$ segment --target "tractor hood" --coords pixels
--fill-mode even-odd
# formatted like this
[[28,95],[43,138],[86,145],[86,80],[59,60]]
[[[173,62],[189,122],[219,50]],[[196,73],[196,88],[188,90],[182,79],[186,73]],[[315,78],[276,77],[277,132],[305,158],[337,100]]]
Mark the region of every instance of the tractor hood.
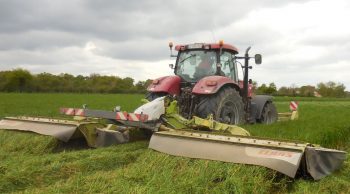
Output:
[[154,93],[159,92],[159,93],[162,92],[167,93],[173,95],[179,95],[180,93],[180,83],[181,79],[180,77],[175,75],[176,76],[166,76],[158,78],[152,81],[152,83],[148,86],[147,91]]
[[203,78],[197,82],[192,91],[195,94],[212,94],[216,93],[219,89],[225,85],[229,85],[235,87],[239,87],[237,83],[233,82],[231,79],[223,76],[209,76]]

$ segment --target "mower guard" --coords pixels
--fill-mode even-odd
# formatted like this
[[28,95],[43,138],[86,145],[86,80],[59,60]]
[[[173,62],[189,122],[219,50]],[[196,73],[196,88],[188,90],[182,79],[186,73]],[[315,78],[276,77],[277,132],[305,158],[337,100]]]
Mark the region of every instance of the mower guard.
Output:
[[314,147],[310,144],[275,140],[255,137],[239,136],[227,136],[196,132],[182,131],[161,131],[153,134],[150,141],[149,148],[171,155],[220,161],[244,164],[249,164],[263,166],[275,170],[293,178],[300,172],[305,175],[310,175],[313,179],[318,180],[329,174],[340,167],[346,156],[346,152],[318,147]]
[[53,119],[44,118],[24,117],[4,117],[0,122],[0,129],[14,130],[25,131],[29,131],[44,135],[55,137],[55,138],[64,142],[68,142],[72,137],[76,130],[80,124],[78,122],[72,121]]
[[94,122],[83,122],[67,120],[55,119],[32,117],[4,117],[0,122],[0,129],[32,132],[43,135],[51,136],[61,141],[66,142],[71,141],[69,140],[83,137],[87,143],[91,147],[101,147],[128,142],[129,138],[127,133],[116,130],[110,130],[109,128],[102,124]]

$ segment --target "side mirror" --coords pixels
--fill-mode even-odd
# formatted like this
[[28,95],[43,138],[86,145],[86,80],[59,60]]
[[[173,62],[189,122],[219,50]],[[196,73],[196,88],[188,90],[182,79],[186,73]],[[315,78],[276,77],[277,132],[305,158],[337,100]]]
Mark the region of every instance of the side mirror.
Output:
[[173,64],[169,64],[169,68],[174,69],[174,65]]
[[255,58],[255,63],[257,64],[261,64],[262,62],[262,58],[261,54],[256,54],[254,58]]

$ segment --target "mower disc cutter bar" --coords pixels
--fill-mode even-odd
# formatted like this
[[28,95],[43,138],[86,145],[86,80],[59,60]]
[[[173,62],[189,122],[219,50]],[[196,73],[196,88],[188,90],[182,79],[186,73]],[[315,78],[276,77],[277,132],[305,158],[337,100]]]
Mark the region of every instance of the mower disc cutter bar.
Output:
[[342,162],[345,160],[346,152],[314,146],[310,144],[290,141],[282,141],[265,138],[242,136],[228,136],[189,131],[181,131],[174,130],[168,131],[156,132],[151,138],[149,148],[171,155],[213,160],[236,163],[257,165],[266,167],[280,172],[290,177],[294,178],[298,172],[303,175],[309,175],[316,180],[320,179],[341,167]]

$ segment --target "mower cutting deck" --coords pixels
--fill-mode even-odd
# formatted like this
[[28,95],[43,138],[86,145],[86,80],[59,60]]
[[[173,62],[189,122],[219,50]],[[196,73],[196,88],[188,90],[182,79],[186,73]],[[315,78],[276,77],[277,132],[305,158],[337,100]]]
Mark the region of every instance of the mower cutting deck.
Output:
[[167,131],[165,132],[157,132],[151,138],[149,148],[165,153],[176,156],[214,160],[236,163],[257,165],[266,167],[280,172],[290,177],[294,178],[298,172],[304,176],[310,175],[313,179],[318,180],[328,175],[339,168],[346,157],[346,152],[314,146],[307,143],[301,143],[281,141],[265,138],[237,136],[226,136],[203,133],[182,131]]
[[324,148],[307,143],[291,141],[285,141],[256,137],[251,137],[248,131],[238,126],[221,123],[214,120],[210,117],[206,119],[195,117],[189,120],[184,118],[178,114],[178,108],[176,100],[170,101],[165,99],[165,96],[140,106],[134,113],[84,109],[64,108],[60,110],[62,114],[73,116],[78,116],[85,119],[78,121],[40,118],[26,117],[8,117],[0,121],[0,129],[30,131],[44,135],[49,135],[66,142],[71,139],[81,137],[85,138],[89,146],[94,147],[100,147],[130,142],[129,131],[137,129],[142,129],[147,130],[153,133],[149,144],[149,148],[165,153],[176,156],[214,160],[236,163],[249,164],[263,166],[280,172],[290,177],[294,177],[298,174],[306,175],[310,176],[316,180],[320,179],[336,170],[340,168],[346,156],[346,152]]

